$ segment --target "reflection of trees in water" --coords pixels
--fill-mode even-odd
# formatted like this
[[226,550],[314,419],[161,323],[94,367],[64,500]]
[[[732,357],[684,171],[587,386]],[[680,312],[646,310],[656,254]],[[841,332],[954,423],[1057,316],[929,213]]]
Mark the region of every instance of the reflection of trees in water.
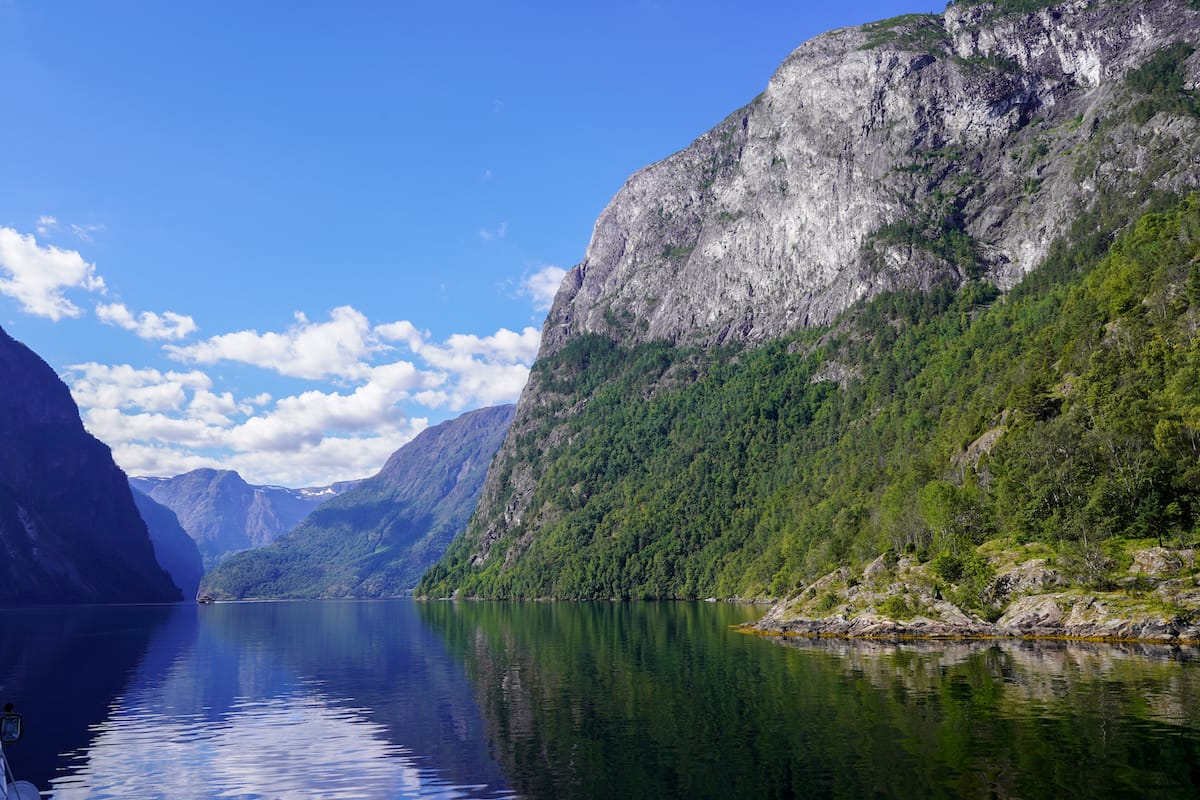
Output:
[[488,724],[491,740],[515,790],[530,797],[679,797],[898,796],[1101,797],[1147,792],[1190,797],[1200,785],[1197,675],[1182,651],[1162,659],[1136,646],[1007,643],[903,645],[797,641],[791,648],[730,632],[726,625],[744,620],[747,612],[726,606],[678,604],[430,604],[418,605],[422,618],[444,638],[447,650],[465,664]]

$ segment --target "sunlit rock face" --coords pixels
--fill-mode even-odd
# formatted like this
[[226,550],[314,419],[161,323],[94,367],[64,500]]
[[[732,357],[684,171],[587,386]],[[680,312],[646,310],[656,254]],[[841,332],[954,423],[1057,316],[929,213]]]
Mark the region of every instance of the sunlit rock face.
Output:
[[146,527],[135,505],[124,472],[114,464],[109,448],[86,432],[67,387],[40,357],[0,329],[0,453],[0,592],[0,604],[15,605],[85,602],[135,602],[180,600],[180,592],[156,561]]
[[827,323],[855,301],[889,289],[924,286],[964,266],[880,230],[902,222],[930,229],[946,218],[973,238],[979,270],[1005,289],[1042,260],[1054,238],[1104,190],[1140,181],[1153,149],[1168,143],[1182,157],[1155,179],[1165,187],[1193,177],[1198,145],[1182,130],[1159,131],[1154,126],[1099,132],[1127,98],[1121,81],[1128,70],[1173,41],[1195,39],[1198,12],[1186,2],[1096,3],[1079,0],[1030,14],[1003,14],[984,4],[827,33],[802,45],[780,66],[763,93],[685,149],[633,175],[600,216],[583,260],[565,278],[544,329],[543,354],[553,352],[579,332],[603,333],[626,343],[657,340],[704,343],[766,340],[805,326]]

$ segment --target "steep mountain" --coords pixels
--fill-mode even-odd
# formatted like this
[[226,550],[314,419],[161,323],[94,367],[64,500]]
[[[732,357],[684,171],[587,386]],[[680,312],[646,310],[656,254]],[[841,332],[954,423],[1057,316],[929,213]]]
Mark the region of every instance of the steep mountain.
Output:
[[109,448],[86,432],[67,387],[40,357],[0,329],[0,429],[0,540],[5,558],[0,559],[0,605],[89,602],[161,602],[181,600],[180,592],[156,561],[150,538],[131,496],[125,475],[114,463]]
[[[681,597],[788,594],[841,564],[867,561],[886,549],[959,558],[985,538],[1009,536],[1077,548],[1061,556],[1099,581],[1102,541],[1136,536],[1188,540],[1199,514],[1197,476],[1185,457],[1200,422],[1191,416],[1196,389],[1186,376],[1195,342],[1188,249],[1145,235],[1171,262],[1108,251],[1148,211],[1146,226],[1189,242],[1194,205],[1179,200],[1200,183],[1200,7],[1190,0],[961,1],[939,15],[914,15],[825,34],[799,47],[772,77],[764,93],[682,151],[633,175],[601,215],[582,262],[566,275],[545,325],[541,350],[470,527],[418,587],[419,593],[535,597]],[[1094,435],[1070,483],[1070,513],[1049,500],[1035,448],[1085,430]],[[1140,421],[1100,403],[1107,390],[1140,385]],[[1138,365],[1154,357],[1164,366],[1150,377]],[[1112,358],[1102,381],[1090,359]],[[1044,504],[1031,506],[1016,487],[1024,485]],[[1138,316],[1143,309],[1165,309],[1153,323]],[[1104,478],[1101,465],[1123,476],[1119,486]]]
[[202,558],[195,542],[182,527],[174,513],[134,487],[132,491],[133,499],[143,520],[147,526],[157,562],[169,574],[176,586],[180,588],[186,600],[196,596],[204,570]]
[[514,416],[514,405],[480,409],[427,429],[393,454],[379,473],[321,506],[293,531],[267,547],[233,556],[205,576],[201,590],[220,598],[381,597],[401,595],[411,590],[423,572],[444,553],[451,540],[465,528],[473,510],[489,466]]
[[284,487],[250,485],[235,471],[199,469],[170,478],[135,477],[129,481],[133,487],[174,512],[183,528],[199,547],[206,569],[211,569],[233,553],[265,546],[292,529],[319,505],[355,485],[355,481],[341,482],[327,487],[292,489]]

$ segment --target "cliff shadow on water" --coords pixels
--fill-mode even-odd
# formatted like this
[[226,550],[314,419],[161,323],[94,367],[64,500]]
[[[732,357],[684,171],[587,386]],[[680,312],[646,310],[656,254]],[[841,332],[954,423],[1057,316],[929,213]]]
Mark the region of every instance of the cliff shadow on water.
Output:
[[113,703],[151,673],[161,673],[195,631],[187,631],[187,606],[150,605],[146,606],[101,606],[0,609],[0,703],[12,702],[24,718],[25,732],[23,740],[4,749],[16,776],[45,790],[54,776],[62,772],[62,755],[86,748],[93,739],[95,729],[107,719]]
[[517,794],[531,798],[880,797],[1049,797],[1194,796],[1200,781],[1200,680],[1195,651],[1156,647],[1027,642],[886,644],[877,642],[798,641],[786,647],[730,629],[758,614],[752,609],[724,604],[660,603],[435,603],[417,605],[423,620],[444,638],[448,652],[465,664],[488,727],[491,744]]

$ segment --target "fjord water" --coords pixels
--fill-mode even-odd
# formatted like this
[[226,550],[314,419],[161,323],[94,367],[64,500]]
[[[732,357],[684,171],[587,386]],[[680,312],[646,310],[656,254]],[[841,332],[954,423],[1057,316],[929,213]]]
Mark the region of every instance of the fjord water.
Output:
[[6,749],[19,777],[34,781],[52,798],[528,798],[927,797],[1194,797],[1200,787],[1200,656],[1189,649],[1054,643],[959,643],[789,642],[739,634],[729,626],[755,617],[762,609],[720,604],[529,604],[314,601],[310,602],[8,610],[0,612],[0,694],[26,715],[26,739]]

